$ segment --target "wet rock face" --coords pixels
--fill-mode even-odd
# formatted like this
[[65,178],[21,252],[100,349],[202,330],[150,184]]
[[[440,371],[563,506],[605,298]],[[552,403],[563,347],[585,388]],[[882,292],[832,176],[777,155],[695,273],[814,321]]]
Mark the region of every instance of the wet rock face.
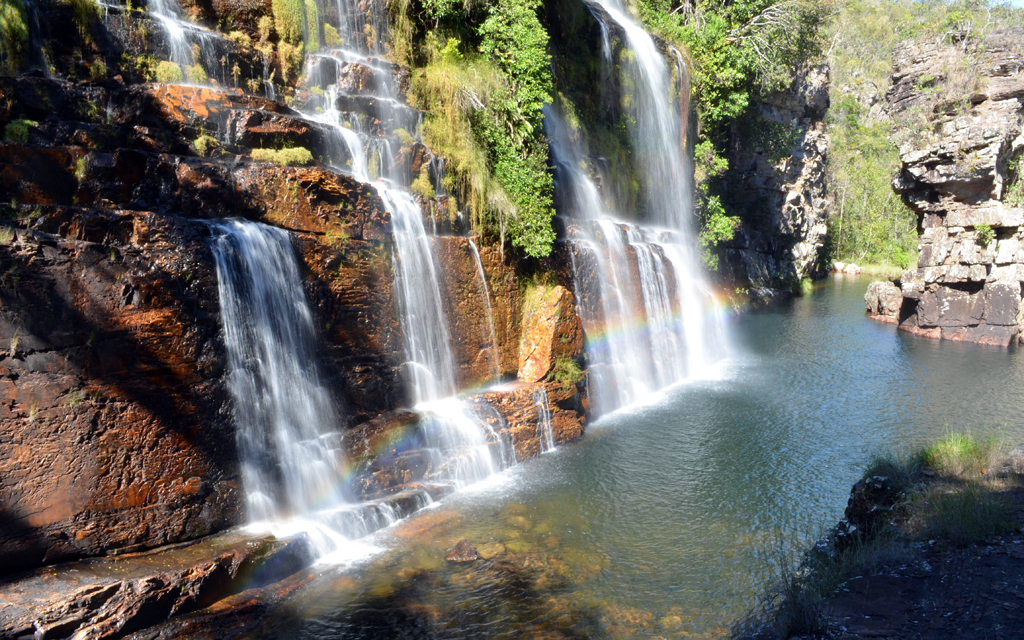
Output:
[[[196,538],[241,522],[241,490],[231,404],[223,382],[225,364],[219,317],[218,285],[204,219],[241,216],[291,229],[294,247],[305,266],[307,292],[327,344],[318,365],[350,420],[359,423],[397,405],[403,396],[393,357],[402,344],[391,289],[388,217],[372,188],[320,167],[286,167],[245,161],[245,147],[218,158],[197,158],[189,140],[196,126],[249,113],[288,116],[287,109],[250,96],[207,89],[81,85],[28,77],[1,80],[0,125],[15,119],[35,120],[24,143],[0,143],[0,201],[5,202],[0,218],[0,402],[0,571],[8,572],[69,558],[150,547]],[[99,113],[95,104],[110,104],[110,113]]]
[[[894,52],[893,84],[887,96],[893,116],[906,127],[928,123],[921,135],[907,135],[898,140],[902,167],[892,186],[918,215],[920,241],[918,267],[904,273],[901,284],[904,300],[900,328],[927,336],[1004,345],[1021,338],[1020,284],[1024,279],[1024,252],[1020,251],[1024,221],[1024,183],[1021,179],[1020,157],[1024,156],[1024,29],[1016,28],[991,34],[983,41],[940,46],[933,43],[902,43]],[[961,87],[965,73],[970,91]],[[974,61],[973,67],[964,70],[965,61]]]
[[151,213],[63,208],[21,208],[4,214],[27,216],[0,250],[4,280],[0,296],[0,397],[5,409],[0,415],[0,543],[5,572],[117,548],[144,548],[197,537],[233,524],[239,517],[239,482],[234,435],[221,378],[225,362],[219,335],[217,285],[206,242],[208,231],[201,223]]
[[761,106],[761,126],[795,127],[796,137],[792,147],[781,154],[782,159],[775,161],[753,141],[741,138],[730,154],[730,175],[735,177],[727,205],[731,215],[738,215],[742,221],[734,239],[726,245],[727,263],[734,279],[759,287],[788,289],[805,277],[817,277],[825,273],[824,256],[827,212],[825,167],[828,145],[824,119],[829,103],[829,68],[822,66],[804,70],[789,89],[769,95]]

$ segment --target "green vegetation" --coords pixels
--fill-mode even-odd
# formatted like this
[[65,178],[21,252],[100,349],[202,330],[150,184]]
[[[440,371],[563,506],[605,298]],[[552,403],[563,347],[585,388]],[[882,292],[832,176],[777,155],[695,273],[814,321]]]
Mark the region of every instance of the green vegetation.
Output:
[[216,150],[220,148],[220,145],[216,138],[207,134],[202,134],[193,142],[193,146],[198,154],[203,157],[206,157]]
[[313,157],[309,149],[302,147],[289,147],[280,149],[253,149],[251,153],[252,159],[256,161],[267,162],[285,166],[304,166],[313,163]]
[[34,121],[22,119],[17,119],[7,123],[4,130],[4,141],[26,143],[28,140],[29,129],[39,125]]
[[582,379],[584,374],[582,370],[574,359],[565,357],[558,357],[551,371],[548,375],[549,380],[558,384],[565,390],[575,385]]
[[895,562],[903,564],[913,557],[916,544],[933,540],[943,547],[961,547],[989,540],[993,537],[1011,532],[1020,526],[1019,517],[1013,509],[1011,492],[1021,491],[1024,485],[1013,461],[1008,459],[1002,443],[995,437],[978,439],[969,433],[955,432],[909,456],[887,453],[874,456],[865,470],[864,478],[883,476],[891,488],[886,504],[877,505],[887,516],[883,525],[867,531],[861,530],[828,551],[816,545],[798,562],[784,556],[777,560],[777,581],[768,591],[759,609],[746,624],[767,618],[775,621],[788,636],[822,632],[822,617],[826,600],[844,582],[857,575],[863,575]]
[[15,75],[22,65],[25,48],[28,42],[29,33],[27,23],[28,19],[26,9],[22,0],[0,0],[0,75]]
[[543,129],[542,106],[551,101],[553,86],[547,49],[548,36],[538,17],[539,0],[503,0],[487,7],[442,1],[424,3],[422,17],[435,25],[414,49],[408,7],[396,2],[392,6],[397,14],[392,34],[395,59],[421,57],[425,63],[410,85],[410,101],[426,113],[422,134],[425,142],[448,160],[445,188],[467,203],[474,228],[497,238],[503,247],[506,241],[529,256],[542,257],[550,253],[555,237],[551,227],[553,186]]
[[990,225],[983,223],[975,226],[976,236],[976,241],[979,245],[986,246],[995,238],[995,231]]
[[153,73],[156,81],[160,83],[174,84],[183,82],[185,77],[181,67],[174,63],[169,61],[160,61],[156,66]]
[[[314,51],[319,49],[318,29],[319,17],[316,3],[312,0],[273,0],[271,4],[273,17],[272,24],[278,37],[277,48],[278,60],[283,78],[286,83],[294,82],[301,71],[306,50]],[[256,47],[269,56],[271,47],[269,30],[270,24],[261,18],[259,28],[261,38]]]

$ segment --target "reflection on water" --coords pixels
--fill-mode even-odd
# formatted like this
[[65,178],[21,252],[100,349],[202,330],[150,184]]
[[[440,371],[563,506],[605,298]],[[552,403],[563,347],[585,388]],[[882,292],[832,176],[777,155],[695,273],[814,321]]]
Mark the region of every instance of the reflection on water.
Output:
[[[838,278],[786,306],[743,316],[734,322],[739,351],[723,380],[674,387],[651,404],[605,416],[582,441],[504,473],[501,483],[448,498],[443,504],[378,534],[373,542],[387,549],[363,565],[329,570],[268,620],[258,635],[289,638],[720,637],[754,603],[785,545],[801,547],[841,516],[850,488],[873,450],[913,448],[955,427],[1001,431],[1012,443],[1021,443],[1024,376],[1020,350],[921,339],[864,318],[862,298],[868,278]],[[465,565],[446,564],[445,554],[461,538],[468,538],[488,559]]]

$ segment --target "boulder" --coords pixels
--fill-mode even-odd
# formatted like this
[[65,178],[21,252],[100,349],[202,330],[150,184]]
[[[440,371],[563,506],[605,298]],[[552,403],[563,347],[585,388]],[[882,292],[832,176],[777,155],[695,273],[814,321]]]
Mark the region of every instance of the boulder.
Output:
[[887,281],[878,281],[870,284],[865,295],[866,310],[871,316],[884,321],[893,322],[897,321],[903,301],[903,295],[901,289],[891,282]]
[[583,345],[581,320],[574,306],[572,293],[561,285],[538,285],[528,289],[523,304],[523,314],[519,356],[519,379],[525,382],[539,382],[551,372],[559,359],[573,360],[581,354]]

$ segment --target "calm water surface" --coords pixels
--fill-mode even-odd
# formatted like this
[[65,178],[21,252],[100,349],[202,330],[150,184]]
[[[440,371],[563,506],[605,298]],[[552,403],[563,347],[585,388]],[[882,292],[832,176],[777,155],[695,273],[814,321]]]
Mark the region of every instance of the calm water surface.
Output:
[[[863,294],[870,279],[838,276],[818,286],[812,294],[781,307],[738,317],[732,327],[736,353],[716,381],[678,385],[641,407],[627,408],[591,425],[585,439],[509,471],[485,486],[474,487],[375,536],[370,543],[382,550],[351,566],[322,568],[322,575],[278,611],[255,635],[263,637],[314,638],[610,637],[721,637],[753,605],[786,550],[801,549],[842,516],[849,490],[873,451],[911,449],[956,428],[1001,432],[1011,443],[1023,442],[1024,366],[1020,350],[935,341],[909,336],[863,316]],[[462,537],[494,557],[468,565],[447,565],[444,555]]]

